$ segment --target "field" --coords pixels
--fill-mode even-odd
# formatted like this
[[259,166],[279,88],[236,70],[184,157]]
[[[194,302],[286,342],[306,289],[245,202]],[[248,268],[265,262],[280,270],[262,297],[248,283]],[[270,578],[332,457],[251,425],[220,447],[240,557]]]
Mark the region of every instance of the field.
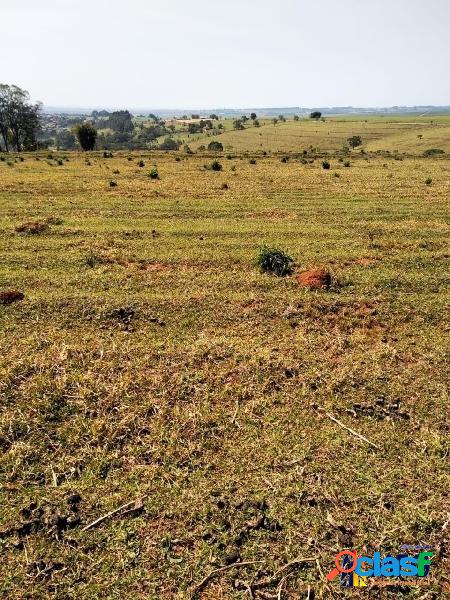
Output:
[[[300,599],[349,597],[345,589],[325,581],[337,552],[345,548],[394,551],[404,544],[429,544],[436,548],[430,575],[411,587],[397,579],[393,587],[352,590],[357,598],[450,598],[449,557],[450,552],[448,377],[448,259],[450,159],[445,157],[390,157],[354,152],[348,168],[331,155],[331,170],[322,169],[322,158],[260,156],[259,149],[289,151],[295,142],[277,145],[270,136],[295,124],[264,125],[260,144],[238,142],[247,132],[228,132],[219,137],[235,149],[255,152],[256,164],[250,164],[249,156],[220,154],[221,172],[205,168],[215,157],[207,154],[117,153],[110,159],[98,153],[27,154],[0,162],[0,291],[15,290],[24,293],[24,300],[0,307],[0,446],[2,451],[0,467],[0,596],[13,600],[122,598],[159,600],[273,598]],[[311,133],[332,128],[329,123],[304,123],[305,143],[332,152],[350,133],[360,133],[373,150],[383,145],[373,132],[380,124],[335,122],[326,148]],[[295,260],[295,274],[283,278],[261,273],[255,263],[261,244],[285,248]],[[300,287],[294,275],[319,266],[332,272],[333,284],[327,291]],[[29,221],[45,224],[40,233],[15,230]],[[389,125],[400,144],[405,125]],[[148,172],[156,166],[160,179],[149,179]],[[450,147],[436,140],[425,147]],[[260,136],[256,127],[246,135]]]
[[213,139],[222,142],[225,150],[241,152],[298,152],[311,146],[327,152],[335,152],[347,144],[347,139],[351,136],[358,135],[362,138],[364,150],[371,151],[385,150],[395,152],[417,155],[430,148],[439,148],[450,153],[450,115],[426,115],[421,116],[413,115],[377,117],[328,117],[324,120],[302,119],[298,121],[289,120],[274,125],[270,119],[260,119],[261,127],[255,129],[249,121],[244,131],[233,131],[231,119],[223,121],[224,133],[211,137],[199,134],[185,135],[181,138],[194,149],[207,144]]

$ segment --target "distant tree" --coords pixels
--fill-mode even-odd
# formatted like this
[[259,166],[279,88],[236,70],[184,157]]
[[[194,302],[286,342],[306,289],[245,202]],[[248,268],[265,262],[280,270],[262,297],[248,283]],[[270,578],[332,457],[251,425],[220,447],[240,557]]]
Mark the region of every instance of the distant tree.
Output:
[[94,149],[97,137],[97,130],[92,124],[88,123],[83,123],[83,124],[76,126],[73,131],[81,147],[85,151],[90,151]]
[[233,122],[233,128],[236,130],[241,130],[245,129],[242,119],[235,119]]
[[73,150],[76,146],[76,139],[73,133],[67,129],[63,129],[59,131],[55,137],[55,143],[58,149],[67,150]]
[[156,122],[158,122],[160,120],[159,117],[152,113],[151,112],[148,116],[148,118]]
[[280,114],[278,118],[280,122],[286,122],[286,117],[285,119],[284,115]]
[[278,119],[277,118],[273,118],[272,121],[274,126],[278,123]]
[[254,119],[253,122],[254,127],[260,127],[260,123],[258,119]]
[[191,119],[196,119],[194,120],[200,119],[200,115],[198,114],[191,114]]
[[158,149],[163,150],[178,150],[181,144],[181,142],[170,137],[166,137],[163,142],[159,144]]
[[321,118],[322,114],[320,111],[314,111],[310,113],[310,118],[313,119],[317,119],[317,120]]
[[209,117],[209,119],[214,120],[219,120],[219,119],[218,115],[217,115],[213,113],[213,115],[212,113]]
[[208,145],[207,149],[211,151],[223,151],[223,145],[221,142],[215,141],[211,141]]
[[134,127],[131,115],[128,111],[116,111],[110,114],[108,119],[104,121],[104,126],[111,129],[115,132],[120,133],[129,133],[133,131]]
[[19,152],[25,149],[36,149],[36,137],[40,127],[40,104],[31,104],[29,100],[29,96],[28,92],[14,85],[10,86],[5,84],[0,84],[0,133],[5,151],[7,151],[11,148]]
[[245,123],[245,122],[249,120],[248,116],[247,115],[243,115],[241,118],[241,121]]
[[188,115],[184,114],[185,115],[182,115],[181,119],[184,120],[188,120]]
[[347,139],[348,143],[351,148],[355,148],[361,146],[362,144],[362,140],[361,136],[357,135],[355,135]]
[[299,121],[299,116],[298,115],[294,115],[294,121]]
[[257,118],[257,114],[254,112],[252,112],[250,116],[250,117],[254,122]]

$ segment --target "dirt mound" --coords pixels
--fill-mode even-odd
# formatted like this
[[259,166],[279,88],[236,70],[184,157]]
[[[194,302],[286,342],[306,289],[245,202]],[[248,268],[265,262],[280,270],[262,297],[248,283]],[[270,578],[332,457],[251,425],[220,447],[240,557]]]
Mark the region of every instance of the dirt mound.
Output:
[[332,282],[332,278],[330,273],[324,269],[313,269],[304,272],[298,275],[296,279],[300,286],[305,287],[312,289],[330,289]]
[[23,293],[15,290],[10,290],[12,291],[8,291],[0,292],[0,304],[8,305],[13,303],[19,301],[23,300],[25,296],[24,295]]
[[30,222],[24,223],[15,227],[15,231],[18,233],[33,234],[38,234],[43,232],[49,229],[48,223],[36,221],[37,222]]

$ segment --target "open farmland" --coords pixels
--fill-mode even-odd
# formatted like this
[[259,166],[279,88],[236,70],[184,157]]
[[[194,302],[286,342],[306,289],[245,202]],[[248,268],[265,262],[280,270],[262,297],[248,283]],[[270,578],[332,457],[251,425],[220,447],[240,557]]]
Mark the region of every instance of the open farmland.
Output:
[[[341,548],[398,549],[401,544],[431,544],[437,549],[430,577],[411,587],[398,582],[393,588],[362,590],[371,598],[448,598],[450,544],[448,382],[448,300],[450,159],[445,157],[395,159],[357,152],[348,156],[350,167],[330,156],[331,170],[322,169],[322,159],[310,154],[306,165],[292,154],[287,162],[258,152],[316,147],[329,152],[340,149],[349,135],[360,134],[369,149],[386,149],[380,132],[388,131],[396,140],[389,148],[422,153],[411,141],[422,131],[425,147],[450,148],[441,131],[450,124],[410,125],[406,146],[401,146],[406,124],[327,122],[284,123],[218,135],[226,150],[255,152],[256,165],[246,156],[124,152],[105,159],[101,153],[32,153],[0,161],[0,289],[24,293],[24,300],[0,306],[0,481],[0,596],[13,600],[55,598],[237,599],[252,598],[328,598],[347,597],[346,591],[324,580]],[[285,248],[296,261],[294,275],[281,278],[261,273],[254,262],[261,244]],[[295,273],[318,267],[331,271],[334,285],[327,291],[299,287]],[[251,564],[218,572],[199,585],[206,575],[240,560]],[[205,169],[216,157],[224,167],[219,172]],[[329,415],[366,438],[360,439],[331,419]],[[297,126],[304,141],[290,135]],[[159,179],[147,176],[156,167]]]
[[450,153],[450,115],[431,115],[427,114],[422,116],[412,115],[378,117],[328,117],[324,120],[302,119],[295,121],[290,118],[285,122],[278,122],[275,126],[271,119],[260,119],[260,127],[253,127],[251,122],[247,122],[245,131],[233,131],[231,119],[223,120],[224,132],[218,136],[196,135],[185,135],[180,136],[195,150],[213,140],[220,141],[226,151],[253,152],[264,151],[295,152],[312,146],[322,151],[334,152],[346,145],[349,137],[356,135],[361,136],[364,149],[370,151],[384,150],[410,154],[421,154],[429,148],[439,148]]

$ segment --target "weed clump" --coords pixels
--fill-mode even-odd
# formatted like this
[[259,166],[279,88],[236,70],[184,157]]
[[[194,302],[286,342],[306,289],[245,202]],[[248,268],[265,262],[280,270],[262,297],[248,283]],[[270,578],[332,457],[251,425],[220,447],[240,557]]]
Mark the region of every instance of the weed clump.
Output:
[[220,171],[222,170],[222,166],[220,162],[216,160],[214,160],[211,164],[211,170],[216,171]]
[[433,179],[429,177],[429,179],[428,177],[425,181],[425,184],[429,186],[431,185],[433,180],[431,180]]
[[322,168],[325,170],[329,170],[331,168],[331,164],[327,161],[323,161],[322,164]]
[[249,164],[254,165],[257,163],[256,159],[253,158],[249,160]]
[[138,163],[138,167],[142,168],[145,167],[145,162],[142,160],[141,159]]
[[159,174],[157,169],[156,167],[151,169],[148,175],[150,179],[155,180],[159,179]]
[[265,245],[260,248],[257,260],[257,264],[262,272],[276,275],[280,277],[288,275],[292,273],[292,267],[294,260],[291,256],[282,250],[275,248],[271,248]]
[[343,166],[346,168],[349,168],[351,165],[350,161],[345,161]]
[[116,185],[118,185],[116,181],[110,181],[109,184],[111,188],[116,187],[118,186]]

